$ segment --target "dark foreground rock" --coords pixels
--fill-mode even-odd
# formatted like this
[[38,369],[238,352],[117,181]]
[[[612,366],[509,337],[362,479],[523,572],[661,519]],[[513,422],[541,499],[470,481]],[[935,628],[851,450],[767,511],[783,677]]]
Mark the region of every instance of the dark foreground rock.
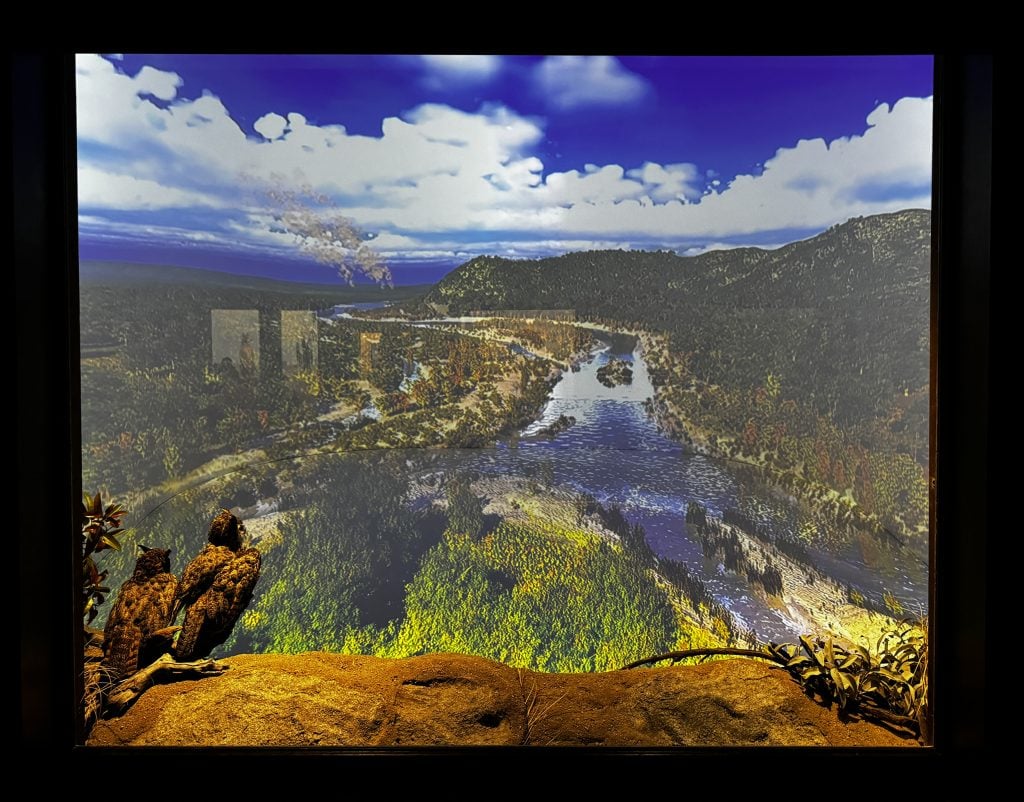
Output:
[[736,659],[691,666],[586,674],[544,674],[511,668],[482,658],[449,653],[397,660],[319,653],[295,655],[242,655],[227,659],[230,669],[220,676],[153,687],[123,717],[96,723],[89,741],[91,745],[219,745],[364,746],[507,745],[706,746],[774,745],[873,746],[915,745],[915,741],[863,720],[840,721],[837,714],[806,697],[784,671],[755,660]]

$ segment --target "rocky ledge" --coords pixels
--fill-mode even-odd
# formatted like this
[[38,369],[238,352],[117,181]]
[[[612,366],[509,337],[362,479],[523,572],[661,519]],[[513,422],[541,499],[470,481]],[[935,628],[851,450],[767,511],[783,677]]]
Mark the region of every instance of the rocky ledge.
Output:
[[736,659],[699,665],[590,674],[547,674],[515,669],[483,658],[453,654],[435,654],[395,660],[323,653],[293,655],[239,655],[223,661],[231,667],[223,675],[151,687],[124,716],[95,724],[89,745],[435,746],[440,745],[586,745],[642,747],[780,745],[862,746],[913,746],[916,741],[864,720],[840,720],[835,712],[808,698],[784,671],[756,660]]

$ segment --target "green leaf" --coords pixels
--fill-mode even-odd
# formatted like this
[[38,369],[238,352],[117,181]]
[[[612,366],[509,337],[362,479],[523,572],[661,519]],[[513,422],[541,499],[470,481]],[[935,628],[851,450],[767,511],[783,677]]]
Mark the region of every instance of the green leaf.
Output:
[[852,689],[852,683],[847,675],[835,668],[831,668],[830,671],[830,675],[837,688],[845,692]]
[[816,652],[811,641],[807,636],[801,635],[799,639],[803,647],[813,661],[820,667],[825,667],[820,657]]
[[109,534],[103,534],[100,539],[100,543],[106,547],[115,550],[121,550],[121,544],[116,538]]

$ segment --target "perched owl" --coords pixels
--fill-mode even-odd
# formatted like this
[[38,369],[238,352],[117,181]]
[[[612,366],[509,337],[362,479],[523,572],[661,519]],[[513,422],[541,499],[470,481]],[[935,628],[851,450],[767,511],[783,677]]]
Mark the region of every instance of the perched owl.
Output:
[[172,609],[178,582],[170,571],[170,550],[143,547],[144,552],[138,557],[133,576],[122,584],[104,630],[103,663],[117,679],[125,677],[148,665],[170,648],[174,629],[170,626],[172,622]]
[[209,543],[186,567],[179,582],[171,619],[184,607],[185,613],[183,627],[175,649],[176,658],[183,661],[192,660],[207,656],[217,646],[225,641],[250,600],[260,572],[261,556],[255,548],[241,548],[246,534],[244,523],[225,509],[214,518],[208,535]]

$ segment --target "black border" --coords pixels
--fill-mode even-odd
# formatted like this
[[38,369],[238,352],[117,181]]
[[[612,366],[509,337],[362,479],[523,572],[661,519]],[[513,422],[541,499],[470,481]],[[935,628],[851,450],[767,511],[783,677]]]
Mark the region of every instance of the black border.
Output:
[[[786,769],[827,757],[859,772],[864,760],[931,767],[942,774],[985,747],[986,541],[988,528],[990,255],[991,249],[993,56],[946,52],[937,57],[935,241],[938,247],[933,286],[935,381],[936,514],[933,541],[933,633],[938,666],[934,682],[935,748],[924,750],[720,750],[658,752],[647,750],[421,750],[399,753],[421,766],[421,758],[470,757],[474,763],[553,758],[562,765],[631,756],[653,780],[663,770],[674,773],[684,761],[768,760],[775,766],[774,776],[782,780]],[[72,686],[76,629],[66,612],[74,606],[74,568],[64,534],[75,528],[79,466],[77,343],[77,260],[73,117],[73,60],[66,53],[10,53],[4,133],[11,139],[11,157],[3,167],[10,193],[17,355],[17,528],[7,536],[18,541],[18,588],[7,587],[19,629],[17,694],[20,710],[19,746],[45,749],[51,758],[108,767],[125,752],[74,749],[77,684]],[[315,759],[343,755],[364,763],[396,752],[272,750],[131,750],[136,765],[171,757],[179,767],[183,760],[309,758],[305,764],[337,766],[336,761]]]

